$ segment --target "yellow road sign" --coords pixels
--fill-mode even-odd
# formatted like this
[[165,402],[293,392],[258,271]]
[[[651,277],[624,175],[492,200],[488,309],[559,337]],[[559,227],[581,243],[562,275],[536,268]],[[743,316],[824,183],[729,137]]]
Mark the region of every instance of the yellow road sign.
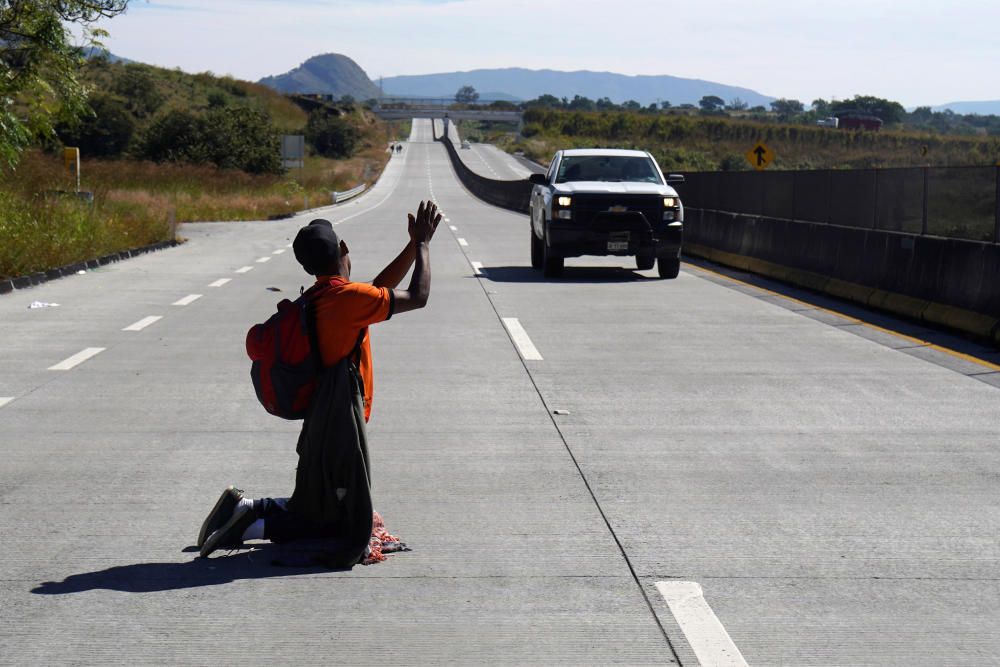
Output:
[[745,154],[747,161],[757,170],[765,170],[775,158],[775,154],[762,142],[759,142]]
[[66,170],[72,175],[74,175],[78,172],[80,159],[79,148],[73,147],[66,147],[64,150],[64,165]]

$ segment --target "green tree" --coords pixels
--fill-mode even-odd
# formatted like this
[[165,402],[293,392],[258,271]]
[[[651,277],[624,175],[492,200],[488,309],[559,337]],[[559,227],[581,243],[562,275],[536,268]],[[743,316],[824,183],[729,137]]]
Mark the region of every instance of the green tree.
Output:
[[744,111],[749,108],[749,104],[741,99],[740,97],[736,97],[730,101],[726,107],[727,110],[738,111]]
[[638,101],[629,99],[622,104],[622,106],[624,109],[632,111],[637,111],[641,109],[641,105]]
[[60,119],[78,118],[87,113],[86,100],[87,92],[78,76],[84,53],[73,42],[70,26],[74,24],[83,26],[83,40],[87,45],[98,46],[98,39],[105,34],[93,26],[97,20],[116,16],[125,10],[129,0],[0,0],[0,160],[14,167],[22,149],[35,137],[52,137],[55,123]]
[[568,108],[572,110],[585,111],[591,111],[595,109],[595,103],[590,99],[586,97],[578,95],[575,95],[573,99],[569,102]]
[[822,98],[817,98],[811,102],[811,107],[818,117],[829,117],[831,114],[831,103]]
[[[133,114],[140,118],[154,115],[164,101],[164,97],[158,89],[155,80],[147,66],[139,64],[126,64],[115,78],[111,90],[126,100],[126,105]],[[216,90],[218,94],[224,95],[221,90]]]
[[795,115],[803,113],[804,109],[803,103],[795,99],[791,99],[781,98],[770,103],[772,111],[776,113],[779,120],[785,121],[789,120]]
[[233,107],[212,108],[204,116],[180,109],[172,110],[154,120],[147,130],[141,151],[142,156],[158,162],[171,161],[214,164],[221,168],[238,169],[252,173],[282,173],[279,137],[267,113],[256,109]]
[[831,105],[833,114],[855,111],[870,114],[879,118],[886,124],[894,124],[902,121],[906,113],[904,107],[897,102],[878,97],[857,95],[852,99],[835,102]]
[[720,97],[713,95],[706,95],[701,98],[699,102],[699,106],[702,112],[710,114],[715,113],[722,110],[726,102]]
[[322,109],[318,109],[309,115],[305,132],[306,139],[320,155],[332,158],[346,158],[352,155],[360,140],[358,129],[340,116],[329,113]]
[[559,98],[549,94],[543,94],[537,98],[526,103],[525,107],[532,107],[561,108],[563,105]]
[[136,129],[136,121],[122,100],[107,94],[95,94],[90,97],[89,104],[93,113],[84,119],[68,121],[57,125],[56,132],[65,145],[78,147],[83,157],[118,157],[128,149]]
[[455,95],[455,101],[464,104],[474,104],[479,99],[479,95],[475,88],[469,85],[464,85],[458,89]]

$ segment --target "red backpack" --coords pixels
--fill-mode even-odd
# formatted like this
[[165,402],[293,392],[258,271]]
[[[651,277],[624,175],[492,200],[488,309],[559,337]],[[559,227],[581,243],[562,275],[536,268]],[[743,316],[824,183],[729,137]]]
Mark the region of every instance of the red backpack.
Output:
[[313,286],[294,301],[283,299],[277,304],[277,312],[264,323],[254,325],[248,332],[246,342],[247,353],[252,361],[251,377],[258,400],[269,413],[287,419],[303,419],[308,411],[320,372],[323,368],[314,327],[314,302],[325,290],[325,286]]

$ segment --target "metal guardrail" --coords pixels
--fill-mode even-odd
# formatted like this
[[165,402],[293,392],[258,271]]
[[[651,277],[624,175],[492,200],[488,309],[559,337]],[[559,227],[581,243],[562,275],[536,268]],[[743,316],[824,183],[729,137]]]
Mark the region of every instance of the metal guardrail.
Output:
[[364,183],[349,190],[341,192],[331,192],[332,203],[335,204],[345,201],[357,196],[366,190],[367,184]]
[[686,173],[686,183],[677,189],[686,206],[707,210],[724,211],[746,216],[827,224],[849,227],[1000,243],[1000,167],[941,167],[755,172],[704,172]]

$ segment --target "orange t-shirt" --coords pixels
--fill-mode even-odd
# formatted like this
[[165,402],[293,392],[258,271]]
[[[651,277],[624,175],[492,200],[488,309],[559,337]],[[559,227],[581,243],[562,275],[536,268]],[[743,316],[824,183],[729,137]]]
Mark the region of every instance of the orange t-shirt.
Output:
[[364,331],[358,367],[364,386],[365,420],[370,418],[373,390],[373,369],[370,339],[367,328],[371,324],[388,320],[393,315],[394,301],[392,290],[365,283],[350,282],[340,276],[318,276],[317,285],[330,285],[329,289],[315,302],[317,332],[320,351],[324,365],[332,366],[351,353],[362,331]]

